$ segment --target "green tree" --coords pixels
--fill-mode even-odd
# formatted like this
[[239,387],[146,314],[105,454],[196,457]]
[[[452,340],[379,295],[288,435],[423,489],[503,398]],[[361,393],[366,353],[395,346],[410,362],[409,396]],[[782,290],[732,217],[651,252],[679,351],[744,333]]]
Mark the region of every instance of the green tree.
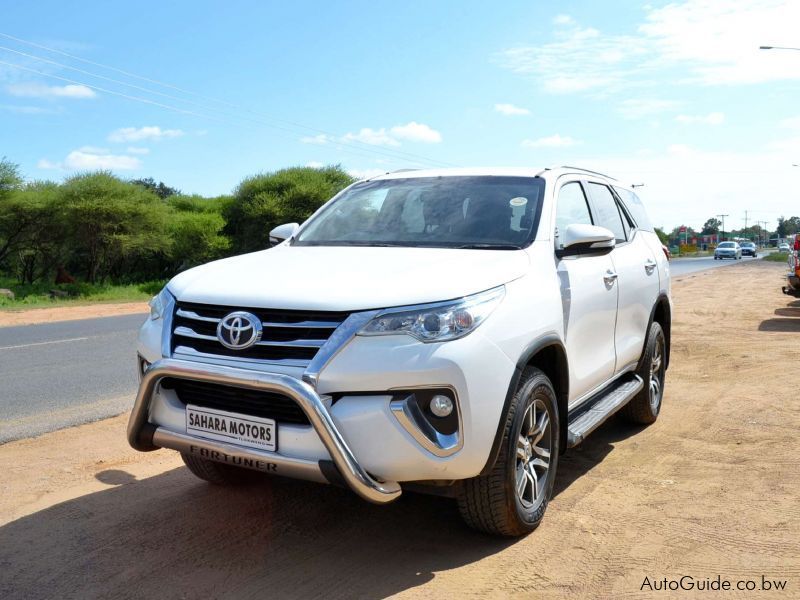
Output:
[[342,189],[354,181],[352,177],[338,165],[318,169],[306,167],[294,167],[246,178],[238,186],[232,200],[223,211],[226,222],[225,233],[231,238],[233,251],[237,253],[248,252],[267,248],[269,244],[269,231],[279,224],[290,222],[303,222],[318,208]]
[[712,217],[705,222],[701,231],[701,234],[706,235],[713,235],[719,233],[721,229],[722,223],[718,218]]
[[654,230],[662,244],[667,245],[669,245],[669,236],[664,232],[662,228],[656,227],[655,226]]
[[230,249],[230,240],[222,232],[225,222],[222,212],[229,202],[229,197],[207,199],[199,196],[172,196],[168,203],[172,211],[168,228],[171,244],[169,252],[171,272],[175,272],[223,257]]
[[162,182],[156,183],[153,178],[145,178],[132,180],[131,183],[138,185],[155,194],[162,199],[166,199],[172,196],[180,194],[180,190],[168,186]]
[[57,217],[58,211],[58,185],[52,182],[31,182],[17,193],[11,202],[21,233],[14,245],[14,250],[8,257],[9,268],[17,277],[21,283],[33,283],[50,275],[63,261],[66,251],[64,244],[65,230]]
[[17,165],[2,158],[0,162],[0,266],[4,264],[12,253],[16,251],[32,225],[35,217],[28,212],[20,202],[19,192],[24,184]]
[[781,238],[787,237],[800,231],[800,217],[793,216],[787,219],[781,215],[778,220],[776,233]]
[[66,180],[59,190],[59,201],[60,213],[74,261],[79,264],[87,280],[92,283],[105,280],[110,276],[120,280],[128,273],[140,271],[140,263],[148,261],[159,255],[164,255],[170,246],[166,228],[169,209],[157,196],[138,185],[123,181],[108,172],[97,172],[78,175]]

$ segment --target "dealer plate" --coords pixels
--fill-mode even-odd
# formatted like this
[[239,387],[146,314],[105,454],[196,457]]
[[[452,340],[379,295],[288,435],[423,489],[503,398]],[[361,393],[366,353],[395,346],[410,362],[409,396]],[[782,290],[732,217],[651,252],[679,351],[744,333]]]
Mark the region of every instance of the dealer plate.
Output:
[[186,430],[187,434],[205,438],[273,452],[277,450],[277,428],[274,420],[192,405],[186,405]]

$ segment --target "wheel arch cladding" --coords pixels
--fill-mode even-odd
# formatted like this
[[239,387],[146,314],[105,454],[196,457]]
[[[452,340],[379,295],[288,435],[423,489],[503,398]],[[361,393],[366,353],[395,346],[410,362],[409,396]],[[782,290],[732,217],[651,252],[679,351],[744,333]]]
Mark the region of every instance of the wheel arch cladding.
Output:
[[669,368],[670,352],[671,328],[671,310],[669,302],[666,296],[661,295],[654,306],[650,322],[658,322],[661,326],[664,333],[665,341],[665,367]]
[[519,358],[507,391],[503,408],[493,443],[486,463],[480,474],[484,475],[491,471],[498,457],[502,443],[503,433],[512,399],[524,371],[527,367],[535,367],[541,370],[550,380],[556,392],[559,410],[560,436],[561,443],[560,452],[564,453],[566,446],[562,441],[566,440],[567,430],[567,420],[569,389],[569,375],[567,358],[565,349],[561,340],[555,333],[544,337],[529,345]]

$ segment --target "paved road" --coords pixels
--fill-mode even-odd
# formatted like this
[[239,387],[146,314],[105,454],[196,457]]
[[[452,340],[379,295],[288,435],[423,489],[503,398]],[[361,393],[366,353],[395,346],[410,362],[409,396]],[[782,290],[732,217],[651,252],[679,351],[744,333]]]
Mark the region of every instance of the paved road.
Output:
[[137,332],[146,315],[139,314],[26,326],[0,328],[0,443],[119,414],[130,408],[136,390],[135,343]]
[[703,270],[728,266],[754,260],[749,257],[744,257],[741,261],[733,260],[716,260],[712,257],[702,257],[698,258],[673,258],[670,264],[671,275],[675,277]]

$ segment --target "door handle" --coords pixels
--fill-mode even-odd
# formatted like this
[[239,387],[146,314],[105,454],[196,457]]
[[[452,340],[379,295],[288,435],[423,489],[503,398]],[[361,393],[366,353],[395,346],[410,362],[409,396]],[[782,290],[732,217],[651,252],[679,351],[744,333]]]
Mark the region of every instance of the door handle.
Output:
[[617,280],[618,274],[610,269],[608,269],[605,274],[603,278],[605,283],[610,286]]
[[645,263],[644,267],[647,274],[650,275],[653,273],[657,265],[658,264],[651,259],[648,259]]

